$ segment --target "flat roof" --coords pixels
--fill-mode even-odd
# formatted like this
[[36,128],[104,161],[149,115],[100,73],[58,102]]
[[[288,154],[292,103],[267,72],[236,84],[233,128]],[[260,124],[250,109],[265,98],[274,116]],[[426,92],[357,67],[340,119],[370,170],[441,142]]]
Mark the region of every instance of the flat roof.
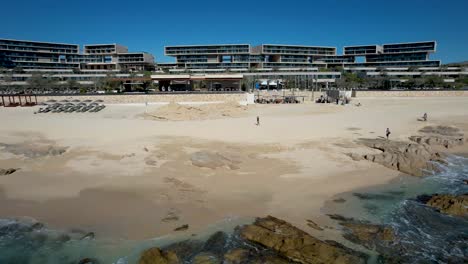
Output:
[[262,44],[259,46],[264,46],[268,45],[275,46],[294,47],[298,47],[315,48],[331,48],[336,49],[336,47],[328,46],[317,46],[301,45],[297,45],[281,44]]
[[204,47],[223,46],[235,46],[246,45],[250,47],[250,44],[208,44],[202,45],[204,44],[200,44],[196,45],[176,45],[164,46],[164,48],[173,47]]
[[21,42],[38,43],[54,44],[65,45],[78,46],[79,48],[79,44],[62,43],[58,42],[50,42],[38,41],[24,40],[12,39],[4,38],[0,38],[0,40],[16,41]]
[[114,46],[117,45],[123,46],[122,45],[115,43],[111,43],[109,44],[88,44],[84,45],[84,47],[95,46],[105,46],[114,45]]
[[411,42],[393,43],[389,43],[383,44],[383,46],[388,45],[394,45],[409,44],[413,44],[428,43],[432,43],[432,41],[435,45],[437,42],[433,40],[429,41],[425,41]]
[[362,47],[377,47],[382,45],[375,44],[371,44],[369,45],[355,45],[347,46],[343,46],[343,50],[345,48]]

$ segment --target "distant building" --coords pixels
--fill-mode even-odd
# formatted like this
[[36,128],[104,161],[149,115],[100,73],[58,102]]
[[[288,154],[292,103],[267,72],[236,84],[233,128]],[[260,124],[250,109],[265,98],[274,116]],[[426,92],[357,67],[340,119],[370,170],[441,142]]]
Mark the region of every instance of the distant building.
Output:
[[151,54],[143,52],[133,52],[129,53],[127,47],[116,44],[84,45],[84,53],[80,53],[80,46],[76,44],[70,44],[46,42],[16,40],[8,39],[0,39],[0,67],[11,68],[17,67],[22,69],[45,70],[75,69],[90,70],[114,70],[119,71],[123,70],[136,71],[150,70],[154,69],[154,58]]
[[350,66],[363,67],[409,67],[413,66],[428,67],[440,67],[440,61],[429,60],[429,54],[436,51],[436,41],[420,42],[393,44],[358,46],[348,46],[343,48],[343,55],[338,55],[336,47],[268,44],[252,47],[248,44],[193,45],[185,46],[165,46],[165,55],[175,57],[176,61],[172,68],[195,70],[203,69],[207,70],[220,69],[229,69],[235,71],[248,71],[254,69],[278,71],[285,70],[310,70],[314,68],[329,68]]
[[365,61],[361,63],[354,62],[352,66],[361,67],[409,67],[413,66],[420,67],[439,67],[442,63],[437,60],[429,60],[430,53],[436,52],[436,41],[429,41],[427,42],[416,42],[408,43],[388,44],[364,46],[350,46],[344,47],[343,52],[344,55],[359,57],[364,57]]

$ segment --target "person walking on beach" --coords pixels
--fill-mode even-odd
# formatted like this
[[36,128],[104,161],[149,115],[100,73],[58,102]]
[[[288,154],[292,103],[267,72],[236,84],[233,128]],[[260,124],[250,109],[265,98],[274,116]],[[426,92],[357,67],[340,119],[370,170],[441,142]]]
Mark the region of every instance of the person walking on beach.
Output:
[[386,130],[386,138],[389,139],[389,136],[391,133],[388,127]]
[[258,115],[256,119],[257,121],[256,125],[259,126],[260,124],[260,119]]
[[424,113],[423,117],[423,121],[427,121],[427,113]]

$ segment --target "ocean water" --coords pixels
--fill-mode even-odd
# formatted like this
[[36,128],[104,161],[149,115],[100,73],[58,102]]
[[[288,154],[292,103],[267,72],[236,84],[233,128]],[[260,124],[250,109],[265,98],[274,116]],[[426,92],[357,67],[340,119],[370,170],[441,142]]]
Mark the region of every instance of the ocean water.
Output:
[[454,217],[439,213],[433,209],[417,201],[418,196],[439,193],[458,195],[468,193],[468,185],[464,184],[463,180],[468,179],[468,158],[452,155],[447,158],[447,164],[440,165],[440,171],[436,173],[427,172],[427,176],[422,178],[403,176],[389,184],[360,190],[342,196],[347,202],[335,205],[334,211],[345,216],[374,223],[386,224],[392,226],[395,231],[400,254],[410,259],[412,263],[468,263],[468,218]]
[[55,230],[35,224],[34,220],[23,220],[0,219],[0,264],[76,264],[80,261],[86,258],[99,261],[89,263],[110,264],[130,264],[137,263],[142,251],[151,247],[163,247],[171,244],[189,239],[196,241],[205,241],[209,236],[218,231],[223,231],[228,235],[233,232],[236,226],[252,222],[254,219],[238,218],[227,218],[220,222],[209,226],[204,230],[195,234],[190,233],[172,234],[167,236],[157,237],[152,239],[136,241],[130,240],[107,239],[98,237],[92,238],[83,238],[87,232],[77,231],[71,231]]

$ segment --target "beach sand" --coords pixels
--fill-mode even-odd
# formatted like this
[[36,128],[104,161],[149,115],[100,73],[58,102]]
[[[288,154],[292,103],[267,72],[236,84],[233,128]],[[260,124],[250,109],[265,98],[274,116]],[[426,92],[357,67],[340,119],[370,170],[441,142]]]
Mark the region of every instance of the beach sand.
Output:
[[[32,217],[54,228],[67,229],[76,228],[93,231],[99,235],[131,239],[144,239],[172,233],[174,228],[186,224],[190,226],[188,232],[196,232],[213,223],[234,218],[250,218],[270,214],[283,219],[319,237],[334,238],[339,232],[333,229],[318,231],[307,226],[306,218],[322,226],[335,226],[323,213],[324,203],[338,194],[373,185],[383,184],[397,177],[400,173],[366,161],[354,161],[345,154],[352,152],[368,153],[373,151],[356,144],[355,140],[363,137],[372,138],[384,136],[387,126],[392,131],[391,138],[405,140],[422,127],[436,124],[455,125],[468,132],[468,98],[376,98],[354,99],[353,105],[343,106],[307,103],[295,105],[258,105],[242,108],[242,114],[232,116],[212,115],[207,121],[200,118],[182,118],[183,121],[151,120],[144,116],[145,112],[158,113],[158,105],[110,105],[100,113],[44,114],[33,114],[39,108],[0,108],[0,169],[19,168],[14,174],[0,176],[0,218],[13,217]],[[192,159],[197,152],[219,155],[225,164],[214,169],[193,165]],[[415,121],[425,112],[429,115],[429,122]],[[255,124],[257,115],[261,121],[260,127]],[[458,148],[458,152],[466,152],[466,148]],[[359,100],[361,107],[354,106]]]

